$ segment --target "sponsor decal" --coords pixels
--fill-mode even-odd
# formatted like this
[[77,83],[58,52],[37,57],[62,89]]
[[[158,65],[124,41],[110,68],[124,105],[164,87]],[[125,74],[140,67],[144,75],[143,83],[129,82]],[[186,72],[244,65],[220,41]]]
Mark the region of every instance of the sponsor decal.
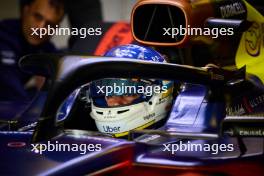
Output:
[[262,35],[261,35],[263,31],[262,28],[263,24],[261,25],[258,23],[254,22],[253,24],[247,32],[246,30],[245,39],[245,45],[246,51],[249,55],[254,56],[258,56],[260,54]]
[[155,104],[158,105],[163,103],[167,100],[165,98],[160,98],[158,102]]
[[152,136],[148,136],[145,138],[140,140],[140,142],[145,143],[149,142],[156,139],[160,137],[160,135],[150,135]]
[[115,126],[110,126],[106,125],[105,127],[103,124],[103,128],[104,132],[111,133],[112,133],[120,132],[120,128],[122,127],[118,126],[117,127]]
[[243,115],[243,114],[255,112],[255,108],[256,108],[261,105],[263,105],[264,101],[264,95],[260,95],[253,98],[249,99],[245,97],[243,97],[240,101],[236,103],[232,103],[232,105],[228,106],[227,105],[226,111],[227,115]]
[[155,117],[155,113],[151,113],[153,114],[150,114],[146,116],[143,117],[144,120],[148,120],[154,117]]
[[239,130],[239,135],[242,136],[264,136],[264,130],[262,129],[242,129],[244,130]]
[[106,118],[115,118],[115,117],[110,110],[109,110],[105,116],[103,117]]
[[246,9],[245,8],[241,2],[236,2],[234,3],[225,5],[221,6],[220,5],[220,9],[221,17],[223,18],[227,18],[239,15],[246,13]]
[[227,115],[241,115],[246,113],[246,112],[243,107],[243,105],[244,104],[240,103],[238,104],[237,104],[227,107],[226,110]]
[[248,8],[247,10],[246,2],[239,0],[230,0],[226,1],[222,0],[209,0],[213,3],[212,4],[214,7],[215,14],[217,18],[234,19],[245,19],[247,16]]

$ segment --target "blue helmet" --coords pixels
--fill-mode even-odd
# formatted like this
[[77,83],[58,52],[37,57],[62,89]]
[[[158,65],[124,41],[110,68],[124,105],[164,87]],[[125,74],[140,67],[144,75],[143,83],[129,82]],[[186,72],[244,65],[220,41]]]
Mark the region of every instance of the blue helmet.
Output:
[[104,56],[110,57],[125,58],[138,59],[147,61],[162,62],[166,62],[166,60],[156,51],[149,47],[142,46],[133,44],[127,44],[129,45],[124,45],[118,46],[113,48],[107,52],[106,52]]
[[[134,95],[140,93],[134,92],[125,93],[123,92],[119,92],[103,94],[98,95],[97,92],[100,92],[98,88],[99,87],[113,87],[114,85],[119,86],[121,87],[122,85],[127,86],[136,87],[140,87],[144,86],[145,87],[152,84],[161,85],[162,85],[162,80],[146,80],[134,81],[130,79],[110,78],[112,79],[103,79],[95,81],[91,84],[91,94],[93,98],[98,97],[94,100],[96,101],[93,102],[99,106],[103,106],[106,107],[107,105],[106,101],[104,99],[106,98],[97,98],[99,97],[110,96]],[[128,45],[123,45],[115,47],[106,52],[104,56],[108,57],[117,58],[126,58],[137,59],[147,61],[162,62],[166,62],[166,61],[158,52],[153,49],[149,47],[142,46],[133,44],[126,44]],[[133,103],[137,103],[142,101],[151,97],[151,95],[149,94],[142,94],[142,92],[140,98],[136,99]],[[106,92],[106,90],[103,91]]]

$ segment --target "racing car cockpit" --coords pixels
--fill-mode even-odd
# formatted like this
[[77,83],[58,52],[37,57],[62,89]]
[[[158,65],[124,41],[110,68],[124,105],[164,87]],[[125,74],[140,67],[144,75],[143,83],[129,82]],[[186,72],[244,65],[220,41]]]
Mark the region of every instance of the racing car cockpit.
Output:
[[[192,27],[201,27],[205,21],[208,28],[217,27],[232,27],[236,30],[248,30],[247,34],[239,33],[246,42],[248,33],[254,33],[254,23],[247,21],[247,14],[244,8],[252,10],[250,6],[244,1],[228,1],[140,0],[135,6],[132,12],[132,29],[135,39],[142,44],[153,45],[160,51],[164,51],[164,47],[171,51],[168,47],[182,46],[190,41],[198,42],[202,41],[213,48],[219,49],[220,53],[215,53],[216,58],[225,66],[231,60],[237,67],[232,69],[224,67],[211,66],[203,67],[213,58],[197,55],[190,66],[187,58],[179,64],[165,62],[162,54],[149,55],[139,46],[131,50],[134,46],[120,46],[109,51],[106,57],[90,56],[52,55],[48,54],[32,55],[25,56],[20,62],[21,68],[25,71],[47,77],[43,90],[47,95],[43,108],[37,122],[24,126],[19,126],[16,131],[0,131],[0,144],[4,150],[0,151],[2,167],[5,175],[9,174],[16,175],[21,172],[25,175],[155,175],[228,175],[234,176],[262,175],[264,171],[263,167],[264,145],[264,128],[263,121],[264,89],[259,70],[261,64],[254,60],[254,64],[257,68],[257,74],[252,70],[253,66],[242,59],[241,49],[253,43],[242,43],[238,46],[238,54],[231,53],[230,60],[224,60],[221,54],[226,54],[221,47],[228,48],[223,45],[225,38],[215,43],[202,37],[180,36],[164,36],[163,26],[167,29],[165,35],[171,32],[166,27],[175,28],[182,24]],[[136,93],[112,92],[107,92],[107,86],[135,86]],[[221,10],[230,7],[230,3],[239,9],[238,13],[231,16],[240,18],[234,19],[221,17]],[[144,88],[149,87],[153,88],[165,86],[170,91],[148,95],[144,91],[139,93],[139,86]],[[23,162],[23,158],[30,158],[30,162]],[[180,56],[183,50],[177,48],[177,52]],[[13,170],[12,163],[17,164],[17,169]],[[206,14],[200,12],[207,8]],[[163,25],[158,26],[160,18]],[[199,20],[197,14],[203,17]],[[186,58],[182,55],[180,60]]]
[[[97,173],[98,169],[102,174],[137,174],[142,172],[147,168],[153,168],[147,173],[151,174],[164,173],[172,174],[176,172],[185,173],[182,168],[190,168],[194,173],[205,174],[228,174],[241,173],[236,166],[241,164],[248,170],[255,168],[260,172],[263,149],[263,139],[259,134],[263,131],[262,118],[258,118],[257,111],[255,116],[251,118],[242,115],[248,115],[243,104],[241,109],[237,110],[237,101],[244,103],[245,99],[241,94],[246,95],[254,88],[255,99],[263,92],[263,87],[250,77],[246,77],[245,70],[229,71],[213,68],[202,68],[166,63],[159,63],[122,58],[98,57],[65,56],[57,58],[46,55],[26,56],[21,62],[21,67],[26,70],[34,72],[38,68],[38,74],[50,77],[46,84],[50,84],[46,103],[32,135],[32,142],[45,145],[45,141],[54,142],[76,142],[101,143],[103,150],[89,154],[72,161],[73,154],[64,155],[63,159],[56,154],[41,150],[41,146],[36,153],[41,151],[45,158],[57,161],[65,161],[69,164],[58,165],[49,171],[40,170],[47,175],[70,173]],[[128,140],[114,138],[110,133],[97,132],[93,119],[87,117],[90,112],[85,92],[87,92],[87,83],[108,78],[136,78],[170,80],[176,80],[184,82],[171,110],[169,116],[159,129],[137,129],[130,131]],[[65,108],[66,115],[57,110],[64,105],[69,108]],[[20,133],[29,133],[30,129],[23,128]],[[85,166],[92,163],[97,163],[95,168]],[[99,164],[101,161],[110,161],[106,164]],[[231,168],[224,171],[221,169],[227,166]],[[259,108],[262,103],[258,103],[255,107]],[[67,105],[61,103],[66,99]],[[73,168],[81,168],[78,172]],[[104,70],[102,73],[97,70]],[[120,169],[118,164],[122,165]],[[114,167],[109,169],[110,165]],[[105,170],[101,168],[109,168]]]

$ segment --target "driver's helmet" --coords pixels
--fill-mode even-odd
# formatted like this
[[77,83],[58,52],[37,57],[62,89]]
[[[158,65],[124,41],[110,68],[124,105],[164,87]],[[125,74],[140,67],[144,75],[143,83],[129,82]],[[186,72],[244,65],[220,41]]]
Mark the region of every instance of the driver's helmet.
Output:
[[[119,78],[117,79],[113,78],[103,79],[92,82],[90,86],[90,91],[92,103],[91,108],[92,106],[91,116],[94,120],[99,131],[103,133],[109,133],[116,137],[121,137],[127,135],[130,130],[138,129],[142,129],[153,126],[166,117],[171,107],[172,101],[173,82],[171,81],[148,79],[140,79],[136,78],[126,79]],[[149,61],[162,62],[166,62],[164,58],[156,51],[148,47],[129,44],[131,45],[124,45],[116,47],[107,52],[105,56],[120,58],[128,58]]]

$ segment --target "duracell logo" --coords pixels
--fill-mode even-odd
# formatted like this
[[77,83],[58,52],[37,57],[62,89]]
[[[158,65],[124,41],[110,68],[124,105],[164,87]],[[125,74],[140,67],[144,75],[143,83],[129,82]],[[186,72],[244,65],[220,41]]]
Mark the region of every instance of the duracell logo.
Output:
[[222,18],[227,18],[238,15],[242,14],[246,12],[246,10],[242,3],[238,2],[236,2],[231,4],[220,6],[220,9]]

